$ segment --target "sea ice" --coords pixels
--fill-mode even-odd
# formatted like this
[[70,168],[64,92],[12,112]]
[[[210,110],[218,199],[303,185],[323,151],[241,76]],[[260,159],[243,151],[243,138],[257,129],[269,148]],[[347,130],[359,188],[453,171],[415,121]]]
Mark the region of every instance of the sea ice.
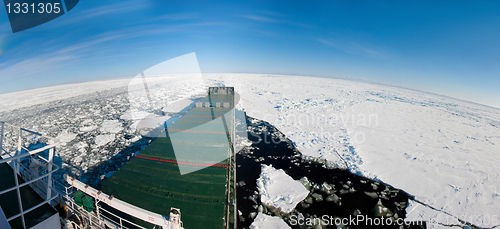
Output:
[[[228,86],[233,86],[240,97],[239,108],[243,108],[249,116],[269,122],[290,138],[304,156],[322,159],[335,166],[348,168],[354,173],[382,181],[407,192],[421,202],[479,226],[493,226],[494,220],[499,220],[500,204],[500,115],[499,109],[438,95],[396,87],[337,79],[295,76],[283,76],[255,74],[205,74],[209,82],[221,82]],[[69,143],[77,138],[99,146],[110,144],[118,135],[103,133],[100,128],[90,129],[108,119],[121,117],[123,126],[130,135],[134,131],[132,117],[124,115],[130,110],[126,87],[131,79],[119,79],[43,88],[0,95],[0,116],[2,120],[52,136],[57,136],[63,143],[56,149],[67,164],[78,155],[86,165],[108,159],[108,157],[98,157],[98,150],[87,151],[80,145]],[[163,98],[167,101],[160,106],[168,109],[179,110],[175,102],[205,91],[204,87],[192,79],[173,77],[165,85],[169,85],[169,90],[153,90],[152,98]],[[415,203],[408,208],[408,218],[432,221],[433,214],[423,214],[431,208]],[[118,149],[126,148],[132,141],[116,142],[111,147]],[[478,221],[476,216],[490,216],[489,223],[485,220]],[[27,119],[22,116],[30,113],[37,114],[36,118]],[[154,120],[153,124],[159,124],[163,120]]]
[[257,181],[257,187],[259,191],[262,203],[281,209],[282,212],[288,213],[292,211],[296,205],[308,196],[309,192],[300,181],[295,181],[282,170],[273,168],[272,165],[261,165],[261,174]]
[[112,88],[116,88],[125,86],[130,82],[130,78],[121,78],[123,79],[118,79],[98,81],[84,82],[85,83],[68,84],[22,91],[4,94],[0,94],[0,101],[2,101],[2,106],[0,106],[0,112],[34,105],[53,101],[66,99],[80,95],[92,93],[97,91],[108,90]]
[[77,135],[78,134],[72,133],[67,131],[69,130],[63,130],[57,137],[57,138],[60,142],[61,145],[64,145],[69,142],[73,140]]
[[[234,86],[241,97],[240,104],[249,116],[268,122],[277,128],[293,141],[298,150],[306,157],[325,159],[329,164],[340,167],[347,167],[351,172],[382,181],[407,192],[423,203],[478,226],[491,227],[500,220],[500,186],[500,109],[439,95],[397,87],[338,79],[295,76],[284,76],[257,74],[206,74],[207,78],[215,78],[227,85]],[[424,211],[433,211],[428,207],[422,206],[415,210],[416,204],[408,207],[408,218],[434,221],[433,213],[423,214]],[[448,223],[443,219],[442,224]]]
[[274,216],[269,216],[263,213],[259,212],[257,216],[254,220],[253,222],[250,226],[251,229],[289,229],[292,228],[288,226],[280,217]]
[[115,140],[115,134],[108,134],[106,135],[100,135],[95,138],[95,141],[96,147],[100,147],[105,145]]
[[111,133],[116,134],[123,130],[122,124],[117,120],[105,120],[102,124],[101,128],[101,132],[106,133]]

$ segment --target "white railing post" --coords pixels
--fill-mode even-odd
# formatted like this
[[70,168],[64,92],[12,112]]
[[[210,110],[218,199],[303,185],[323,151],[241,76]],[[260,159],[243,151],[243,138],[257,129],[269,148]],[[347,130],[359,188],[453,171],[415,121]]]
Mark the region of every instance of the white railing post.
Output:
[[[19,170],[19,163],[20,159],[18,159],[13,161],[14,175],[15,182],[17,195],[19,208],[21,216],[22,222],[23,227],[26,228],[23,209],[21,196],[20,191],[18,178]],[[21,154],[22,150],[22,131],[20,128],[19,133],[18,152],[16,153]]]
[[95,206],[96,208],[96,217],[99,224],[99,227],[104,227],[103,221],[101,220],[102,218],[100,214],[99,204],[99,200],[96,198]]
[[1,122],[1,127],[0,142],[0,156],[3,152],[3,143],[4,133],[4,129],[5,123],[3,122]]
[[233,165],[233,174],[234,184],[233,182],[234,188],[234,209],[234,223],[233,228],[237,228],[238,219],[237,206],[236,195],[237,197],[237,192],[236,181],[237,183],[236,172],[237,167],[236,160],[236,153],[235,148],[236,138],[235,140],[236,134],[236,124],[235,120],[236,112],[236,106],[234,103],[234,97],[235,92],[233,90],[233,100],[232,127],[232,132],[233,136],[232,141],[232,148]]
[[52,172],[52,167],[54,151],[54,148],[50,148],[49,150],[48,163],[48,173],[49,173],[47,185],[47,198],[45,199],[50,199],[51,197],[51,196],[52,178],[51,180]]
[[[23,130],[19,129],[19,135],[18,144],[18,148],[16,154],[17,155],[21,155],[22,153],[22,131]],[[17,160],[14,160],[18,163],[14,163],[16,167],[17,173],[19,173],[19,163],[21,158],[17,158]]]

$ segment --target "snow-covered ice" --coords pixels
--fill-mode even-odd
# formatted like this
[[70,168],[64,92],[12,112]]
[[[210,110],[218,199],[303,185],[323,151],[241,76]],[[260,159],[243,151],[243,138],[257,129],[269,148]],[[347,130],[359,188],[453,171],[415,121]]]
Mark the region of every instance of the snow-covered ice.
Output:
[[69,130],[63,130],[58,136],[57,134],[57,139],[59,140],[61,145],[67,145],[65,144],[73,140],[77,135],[77,134],[69,132],[67,131]]
[[97,126],[93,125],[91,126],[86,126],[80,127],[80,131],[83,132],[88,132],[93,130],[97,128]]
[[[347,165],[352,172],[382,181],[415,196],[417,200],[451,215],[480,226],[493,226],[493,219],[500,210],[500,110],[494,108],[434,94],[395,87],[339,79],[255,74],[206,74],[205,79],[211,86],[220,83],[234,87],[241,97],[238,107],[244,108],[249,116],[269,122],[286,135],[305,156],[327,160],[332,165],[342,167]],[[131,110],[127,86],[131,78],[51,87],[0,95],[0,119],[19,126],[59,138],[67,143],[59,145],[56,151],[65,162],[77,166],[89,168],[94,164],[107,160],[119,151],[135,141],[134,117],[126,114]],[[153,104],[161,111],[167,112],[176,111],[186,103],[175,104],[205,90],[204,86],[189,78],[173,77],[168,91],[154,89],[152,98],[165,98],[165,104]],[[408,218],[432,221],[438,212],[415,202],[408,209]],[[117,120],[123,129],[106,133],[100,130],[106,120]],[[115,134],[114,140],[95,148],[97,142],[105,143],[112,137],[97,137]],[[489,223],[477,221],[478,216],[490,217]]]
[[270,216],[263,213],[259,212],[253,222],[250,226],[251,229],[290,229],[291,227],[286,224],[280,217],[274,216]]
[[2,101],[2,106],[0,106],[0,112],[49,102],[53,101],[66,99],[77,96],[91,93],[125,86],[130,82],[130,78],[123,78],[119,79],[107,80],[62,85],[40,88],[24,91],[2,94],[0,94],[0,101]]
[[[101,164],[132,145],[141,148],[148,141],[139,141],[141,137],[137,130],[137,124],[141,123],[141,127],[161,127],[165,120],[176,121],[169,115],[160,116],[144,111],[142,117],[132,116],[128,90],[128,86],[133,78],[128,78],[63,85],[5,94],[1,94],[0,120],[53,137],[57,137],[61,142],[56,151],[57,156],[62,162],[63,173],[71,172],[75,176],[79,176],[82,172]],[[157,99],[157,103],[166,108],[173,107],[168,111],[174,111],[183,104],[183,100],[191,101],[192,97],[206,91],[203,83],[192,78],[185,78],[178,76],[154,77],[148,78],[152,84],[151,96]],[[152,119],[139,120],[147,116]],[[157,82],[161,78],[161,85]],[[141,115],[140,111],[134,115]],[[162,86],[167,88],[162,91]],[[11,140],[6,139],[4,143]]]
[[98,135],[95,139],[95,146],[98,147],[103,146],[115,140],[115,134],[108,134],[104,135]]
[[145,111],[137,111],[134,113],[130,112],[132,111],[127,111],[126,113],[120,116],[120,119],[127,120],[137,120],[142,119],[149,115],[151,114]]
[[262,203],[281,209],[282,212],[288,213],[292,211],[298,203],[305,199],[310,192],[304,187],[300,181],[295,181],[281,169],[276,169],[271,166],[273,165],[262,165],[261,167],[261,174],[257,181],[257,185]]
[[[417,200],[451,215],[480,226],[495,226],[494,222],[500,221],[500,144],[500,109],[429,93],[396,87],[338,79],[295,76],[287,76],[247,74],[206,74],[212,81],[234,86],[241,97],[241,104],[249,116],[269,122],[289,137],[304,155],[317,158],[326,159],[329,163],[342,167],[347,163],[350,170],[355,173],[384,182],[415,196]],[[435,221],[436,211],[419,204],[413,204],[408,210],[408,218]],[[444,224],[443,217],[438,217],[437,221]],[[486,219],[477,220],[478,216]]]
[[106,133],[111,133],[115,134],[121,132],[123,129],[122,124],[117,120],[105,120],[102,124],[101,128],[101,132]]

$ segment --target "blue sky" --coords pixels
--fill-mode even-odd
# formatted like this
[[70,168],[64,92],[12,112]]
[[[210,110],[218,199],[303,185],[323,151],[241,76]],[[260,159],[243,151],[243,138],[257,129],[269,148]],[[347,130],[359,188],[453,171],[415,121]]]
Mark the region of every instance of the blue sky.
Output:
[[4,93],[60,84],[133,76],[158,63],[187,53],[196,52],[202,73],[261,73],[305,75],[325,77],[351,77],[437,93],[480,103],[500,108],[500,1],[330,1],[326,2],[302,1],[252,1],[248,2],[230,1],[211,3],[207,1],[151,1],[81,1],[75,8],[59,18],[37,27],[12,34],[5,9],[0,9],[0,93]]

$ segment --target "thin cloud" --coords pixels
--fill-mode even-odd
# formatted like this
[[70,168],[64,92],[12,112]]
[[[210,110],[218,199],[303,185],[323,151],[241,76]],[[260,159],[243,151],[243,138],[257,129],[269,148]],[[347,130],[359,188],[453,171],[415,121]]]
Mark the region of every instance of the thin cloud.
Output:
[[286,17],[287,15],[273,11],[265,10],[261,10],[257,12],[259,12],[259,13],[271,16],[282,17]]
[[199,18],[199,16],[195,13],[176,13],[174,14],[166,14],[156,18],[159,19],[165,19],[169,21],[181,21],[195,19]]
[[141,30],[134,35],[130,34],[130,37],[138,36],[155,35],[167,33],[172,32],[179,32],[188,31],[188,29],[200,27],[214,26],[218,26],[225,25],[228,23],[219,22],[216,21],[212,22],[202,22],[188,23],[172,25],[169,26],[157,27],[150,29]]
[[350,41],[339,41],[335,42],[323,39],[316,39],[320,42],[330,47],[332,47],[343,51],[349,53],[353,54],[370,56],[377,57],[381,57],[385,56],[382,53],[366,47],[358,43],[357,43]]
[[[62,37],[50,40],[50,49],[44,49],[43,53],[31,57],[26,59],[18,59],[10,58],[8,61],[0,62],[0,85],[9,82],[21,82],[21,80],[31,79],[37,77],[48,77],[55,72],[61,69],[80,63],[88,58],[88,53],[95,53],[94,50],[99,51],[105,45],[114,41],[176,32],[184,32],[204,27],[219,26],[226,24],[225,22],[211,21],[197,22],[199,21],[188,21],[199,17],[196,13],[180,13],[176,14],[165,15],[159,18],[170,21],[177,21],[165,26],[159,26],[152,24],[122,28],[117,30],[102,33],[81,39],[74,40],[69,46],[63,46],[63,41],[67,37]],[[138,9],[133,4],[127,3],[121,3],[119,4],[109,5],[95,8],[90,11],[86,10],[80,11],[77,17],[81,16],[92,11],[92,13],[76,20],[67,20],[71,23],[114,13],[123,13]],[[112,45],[106,47],[111,50],[117,48]],[[8,26],[6,23],[1,26]]]
[[[316,26],[303,23],[299,23],[285,20],[277,19],[270,17],[266,16],[254,15],[240,15],[239,17],[256,21],[270,23],[285,24],[294,26],[298,27],[309,28],[316,28]],[[273,16],[277,16],[278,13],[272,12],[268,12],[264,14],[267,14]],[[281,17],[283,17],[286,15],[281,14]]]
[[109,36],[93,40],[68,47],[58,51],[57,53],[61,53],[72,52],[80,49],[87,48],[94,45],[109,41],[117,39],[122,37],[125,35],[111,35],[113,36]]
[[118,3],[110,4],[97,7],[84,10],[73,14],[69,13],[67,19],[63,20],[59,20],[59,25],[72,24],[77,22],[89,20],[89,19],[104,16],[108,16],[114,14],[120,14],[143,9],[145,6],[144,4],[140,4],[129,2],[120,2]]
[[99,34],[95,36],[87,41],[76,44],[62,49],[56,52],[59,54],[78,51],[76,50],[88,49],[94,46],[98,45],[102,43],[124,38],[128,39],[136,37],[144,36],[155,35],[173,32],[179,32],[184,31],[190,28],[209,26],[218,26],[224,24],[220,22],[196,22],[194,23],[174,24],[172,25],[159,27],[157,26],[150,26],[150,28],[136,27],[138,28],[126,28],[110,32]]
[[227,25],[227,23],[215,21],[207,22],[196,22],[184,23],[172,24],[164,26],[159,26],[152,24],[146,27],[142,26],[134,27],[130,27],[108,33],[99,35],[99,36],[94,43],[96,44],[100,42],[97,41],[104,41],[108,40],[106,37],[117,39],[122,38],[128,39],[137,37],[146,36],[156,35],[175,32],[184,32],[189,31],[189,29],[202,27],[217,26]]
[[214,22],[204,22],[202,23],[193,23],[179,24],[167,26],[159,27],[155,26],[151,28],[127,28],[101,34],[95,36],[91,39],[87,41],[76,44],[57,51],[58,55],[59,54],[70,52],[74,52],[78,50],[87,49],[105,42],[124,38],[128,39],[136,37],[160,34],[179,31],[182,31],[188,28],[193,27],[208,26],[219,25],[222,23]]
[[4,82],[1,83],[19,80],[19,79],[41,74],[41,73],[49,71],[63,67],[66,65],[68,65],[71,60],[75,60],[77,56],[69,55],[64,55],[54,56],[50,57],[46,55],[41,55],[24,60],[2,69],[0,69],[0,75],[3,77],[0,77]]
[[150,18],[148,19],[137,21],[131,24],[139,24],[150,23],[155,22],[153,23],[162,22],[180,22],[190,20],[198,19],[200,18],[198,14],[194,13],[190,12],[192,13],[178,13],[168,14]]
[[[145,29],[126,28],[126,29],[99,34],[88,40],[61,49],[57,49],[47,54],[43,54],[16,62],[12,61],[0,63],[0,83],[16,81],[23,78],[34,76],[45,75],[49,72],[60,69],[63,67],[71,65],[85,58],[85,53],[91,53],[93,52],[88,50],[95,50],[95,47],[103,43],[119,39],[128,39],[136,37],[156,35],[165,33],[185,31],[190,28],[193,28],[209,26],[217,26],[222,25],[225,23],[217,22],[202,22],[198,23],[189,23],[167,26],[159,28],[157,26]],[[86,52],[78,52],[83,50]]]
[[257,21],[265,22],[278,23],[284,23],[285,21],[274,19],[269,17],[254,15],[241,15],[240,17]]

